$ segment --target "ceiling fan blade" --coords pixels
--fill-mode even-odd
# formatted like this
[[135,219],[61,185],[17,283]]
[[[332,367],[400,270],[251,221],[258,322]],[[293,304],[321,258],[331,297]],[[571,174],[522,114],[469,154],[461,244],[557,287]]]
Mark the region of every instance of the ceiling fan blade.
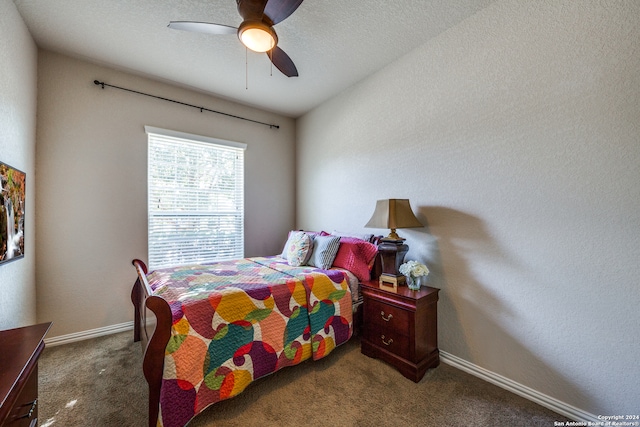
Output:
[[212,23],[188,21],[170,21],[168,27],[172,29],[203,33],[220,35],[221,34],[237,34],[237,28],[225,25]]
[[236,0],[239,13],[245,21],[262,21],[264,10],[268,0]]
[[297,69],[295,65],[289,56],[280,48],[277,46],[267,53],[271,61],[282,73],[288,77],[297,77],[298,73]]
[[303,0],[269,0],[264,10],[264,14],[271,20],[272,26],[282,21],[291,15],[299,6]]

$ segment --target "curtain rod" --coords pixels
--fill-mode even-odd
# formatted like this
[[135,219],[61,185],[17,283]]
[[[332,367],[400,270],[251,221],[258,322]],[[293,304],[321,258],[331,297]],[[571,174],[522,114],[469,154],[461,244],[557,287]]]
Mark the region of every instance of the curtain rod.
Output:
[[206,111],[227,116],[230,117],[247,121],[267,126],[271,128],[279,129],[279,125],[271,124],[258,121],[239,116],[226,113],[182,102],[138,91],[117,86],[94,80],[94,84],[100,86],[103,90],[106,86],[130,92],[166,101],[175,103],[198,109],[200,110],[200,112]]

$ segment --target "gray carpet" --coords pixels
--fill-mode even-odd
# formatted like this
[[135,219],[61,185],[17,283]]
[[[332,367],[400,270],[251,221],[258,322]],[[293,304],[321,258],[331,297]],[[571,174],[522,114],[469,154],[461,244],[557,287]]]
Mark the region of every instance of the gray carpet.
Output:
[[[394,426],[553,426],[555,421],[567,421],[567,419],[536,404],[445,364],[427,372],[421,382],[416,384],[406,379],[386,363],[361,355],[357,336],[320,361],[308,361],[282,370],[255,382],[237,397],[212,405],[190,423],[189,427],[217,426],[222,427],[245,426]],[[40,374],[39,425],[48,427],[87,426],[147,426],[147,389],[141,367],[141,344],[132,342],[132,331],[45,349],[39,364]]]

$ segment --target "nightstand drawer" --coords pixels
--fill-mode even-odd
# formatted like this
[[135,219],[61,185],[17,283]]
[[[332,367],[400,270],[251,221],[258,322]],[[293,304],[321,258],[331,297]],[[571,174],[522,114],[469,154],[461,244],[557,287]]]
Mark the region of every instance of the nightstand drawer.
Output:
[[381,326],[379,327],[390,329],[400,334],[408,335],[409,329],[410,314],[408,311],[371,299],[367,299],[364,305],[364,323],[367,324],[369,323]]
[[374,345],[405,359],[410,359],[410,338],[405,335],[400,334],[395,331],[388,329],[368,328],[363,332],[363,337]]

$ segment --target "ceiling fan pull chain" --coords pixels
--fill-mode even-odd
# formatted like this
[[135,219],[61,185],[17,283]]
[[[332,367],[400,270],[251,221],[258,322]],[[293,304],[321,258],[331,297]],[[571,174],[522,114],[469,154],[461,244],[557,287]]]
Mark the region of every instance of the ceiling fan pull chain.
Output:
[[249,48],[245,47],[245,89],[248,90],[248,49]]

